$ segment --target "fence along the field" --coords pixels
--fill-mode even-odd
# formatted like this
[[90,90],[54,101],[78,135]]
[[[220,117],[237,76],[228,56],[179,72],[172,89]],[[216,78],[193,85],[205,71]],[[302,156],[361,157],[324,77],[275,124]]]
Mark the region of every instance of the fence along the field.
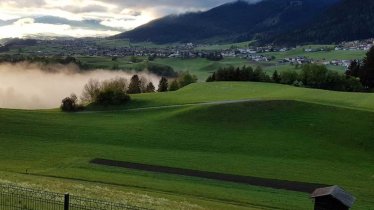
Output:
[[58,193],[48,192],[10,185],[0,185],[0,210],[141,210],[146,209],[129,205],[98,200]]

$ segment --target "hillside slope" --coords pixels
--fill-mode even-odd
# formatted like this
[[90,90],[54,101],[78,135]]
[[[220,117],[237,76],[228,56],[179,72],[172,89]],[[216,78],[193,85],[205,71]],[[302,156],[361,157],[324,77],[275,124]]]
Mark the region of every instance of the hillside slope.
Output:
[[[196,208],[182,208],[178,206],[169,209],[253,209],[252,206],[267,206],[267,209],[286,209],[290,210],[311,209],[313,204],[308,195],[287,191],[179,176],[95,166],[88,162],[95,158],[100,158],[197,170],[274,179],[297,181],[334,185],[338,184],[358,198],[353,210],[367,210],[373,208],[374,184],[372,174],[374,167],[373,163],[374,135],[371,131],[374,124],[374,113],[292,101],[263,101],[246,103],[171,108],[159,110],[151,109],[142,111],[69,114],[57,112],[9,110],[0,110],[0,179],[13,179],[14,176],[5,177],[1,176],[2,171],[14,174],[24,174],[28,168],[27,176],[32,185],[40,182],[43,177],[63,178],[54,182],[60,184],[59,180],[75,180],[75,186],[90,182],[92,186],[107,183],[111,188],[124,189],[131,194],[136,190],[145,190],[147,197],[152,192],[159,198],[164,192],[177,197],[182,204],[191,197],[226,204],[225,208],[208,207]],[[154,209],[165,209],[165,202],[156,203],[144,202],[144,195],[141,204],[148,205]],[[104,197],[114,193],[104,193],[102,188],[97,188],[96,196]],[[80,192],[86,195],[87,191],[80,186]],[[276,86],[268,90],[277,92]],[[187,97],[182,91],[181,95]]]
[[331,7],[324,13],[307,25],[290,33],[287,33],[280,36],[274,36],[264,42],[274,41],[277,43],[290,43],[288,44],[297,43],[329,43],[345,41],[366,39],[374,37],[374,28],[372,27],[374,24],[374,1],[370,0],[342,0],[342,2]]
[[222,5],[205,12],[191,13],[180,15],[172,15],[151,22],[128,32],[117,35],[116,38],[126,38],[136,42],[149,41],[156,43],[189,42],[201,42],[209,40],[211,42],[227,42],[247,40],[262,37],[267,37],[272,34],[276,34],[295,29],[309,21],[320,14],[333,4],[339,0],[265,0],[255,4],[250,4],[244,1],[238,1]]
[[[343,92],[323,90],[316,89],[302,88],[286,85],[269,83],[251,82],[214,82],[210,83],[197,83],[189,85],[177,91],[164,93],[140,94],[132,95],[132,102],[124,107],[116,107],[122,110],[137,108],[142,108],[164,106],[175,105],[192,104],[209,102],[240,100],[254,99],[255,100],[292,100],[301,101],[309,103],[321,104],[338,107],[374,112],[374,93],[363,93]],[[113,107],[108,107],[109,110],[113,110]],[[97,110],[95,106],[92,110]]]

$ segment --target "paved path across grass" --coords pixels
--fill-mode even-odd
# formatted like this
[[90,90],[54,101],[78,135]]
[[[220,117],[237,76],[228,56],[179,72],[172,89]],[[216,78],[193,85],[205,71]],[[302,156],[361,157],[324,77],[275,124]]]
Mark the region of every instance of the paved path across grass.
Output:
[[232,100],[218,101],[208,102],[192,103],[182,104],[172,105],[154,106],[148,107],[136,108],[117,110],[113,110],[93,111],[89,111],[77,112],[80,113],[86,114],[93,113],[100,113],[111,112],[115,112],[138,111],[148,110],[159,109],[175,108],[182,107],[195,106],[210,105],[215,105],[234,104],[239,103],[252,102],[263,101],[265,100],[251,99],[244,99],[242,100]]
[[194,177],[203,178],[221,181],[225,181],[238,183],[271,188],[278,189],[288,190],[300,192],[309,193],[313,192],[317,188],[329,186],[328,185],[312,183],[289,181],[285,180],[270,179],[257,177],[236,175],[203,171],[186,169],[169,167],[136,163],[130,162],[119,161],[104,159],[94,159],[89,162],[95,164],[107,166],[117,167],[151,172],[164,173],[178,175]]

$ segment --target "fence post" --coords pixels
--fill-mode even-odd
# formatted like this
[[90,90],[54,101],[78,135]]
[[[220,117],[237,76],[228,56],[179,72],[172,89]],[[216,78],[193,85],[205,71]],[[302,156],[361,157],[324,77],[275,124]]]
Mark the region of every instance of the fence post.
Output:
[[65,194],[64,197],[64,210],[69,210],[69,194]]

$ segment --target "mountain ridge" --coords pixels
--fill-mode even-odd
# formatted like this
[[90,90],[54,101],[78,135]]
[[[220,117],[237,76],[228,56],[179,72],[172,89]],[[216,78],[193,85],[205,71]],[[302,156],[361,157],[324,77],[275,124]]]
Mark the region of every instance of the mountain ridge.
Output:
[[278,34],[295,29],[313,19],[339,0],[266,0],[252,4],[240,0],[219,6],[203,12],[188,13],[180,15],[170,15],[150,22],[135,29],[115,36],[117,38],[125,38],[137,42],[148,41],[161,44],[165,43],[180,42],[200,42],[206,40],[217,42],[234,41],[244,41],[256,38],[265,38],[274,34]]

